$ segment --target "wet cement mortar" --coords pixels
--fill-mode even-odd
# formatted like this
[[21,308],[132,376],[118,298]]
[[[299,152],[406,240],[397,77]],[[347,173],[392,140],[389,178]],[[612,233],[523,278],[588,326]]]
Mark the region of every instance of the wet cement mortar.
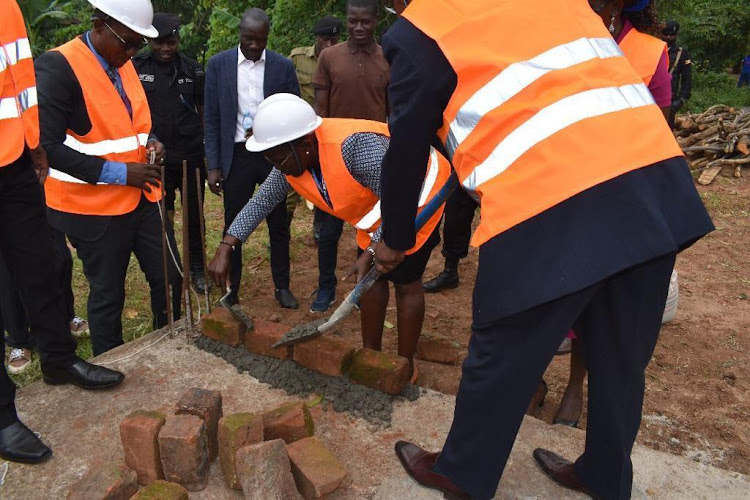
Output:
[[275,347],[279,345],[294,345],[304,339],[310,339],[321,335],[321,332],[317,328],[328,320],[324,318],[314,321],[298,325],[289,330],[277,344],[274,344]]
[[394,401],[399,399],[413,401],[419,398],[420,387],[408,384],[400,395],[394,396],[353,383],[342,377],[332,377],[321,374],[301,366],[290,360],[282,360],[253,354],[241,347],[235,347],[201,336],[194,342],[197,347],[221,358],[237,368],[238,373],[247,373],[261,382],[284,390],[291,395],[306,396],[312,394],[323,395],[324,408],[331,408],[338,412],[347,412],[356,417],[361,418],[378,427],[390,427]]

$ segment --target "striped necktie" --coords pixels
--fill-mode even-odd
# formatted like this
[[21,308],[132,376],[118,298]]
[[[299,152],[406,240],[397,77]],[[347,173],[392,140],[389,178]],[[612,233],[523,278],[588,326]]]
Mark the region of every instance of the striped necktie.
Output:
[[105,70],[108,76],[121,98],[132,120],[132,106],[130,100],[125,92],[117,69],[112,66],[108,66]]

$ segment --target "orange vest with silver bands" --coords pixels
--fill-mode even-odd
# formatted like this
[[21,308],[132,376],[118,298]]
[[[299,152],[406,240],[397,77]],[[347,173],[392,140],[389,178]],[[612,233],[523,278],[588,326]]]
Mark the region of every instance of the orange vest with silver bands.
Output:
[[[302,196],[320,209],[349,223],[357,228],[357,242],[359,247],[363,249],[370,245],[372,235],[380,225],[380,200],[372,191],[358,183],[350,174],[342,157],[342,144],[350,136],[356,133],[373,133],[389,136],[387,125],[381,122],[353,119],[325,118],[315,133],[317,139],[321,172],[324,179],[332,207],[324,200],[311,173],[307,171],[298,177],[286,175],[289,184]],[[429,163],[419,200],[419,211],[440,191],[450,175],[451,170],[449,162],[432,148]],[[421,248],[438,225],[444,209],[443,204],[417,234],[415,245],[405,253],[412,254]]]
[[0,31],[0,137],[2,141],[0,145],[0,167],[11,164],[20,157],[26,146],[34,150],[39,144],[39,131],[37,93],[31,47],[27,35],[23,18],[17,3],[13,0],[0,0],[0,15],[3,25]]
[[[119,71],[123,87],[132,105],[132,120],[119,94],[94,54],[79,37],[55,49],[65,57],[81,86],[83,98],[92,127],[86,135],[79,135],[70,129],[66,131],[65,145],[85,155],[96,156],[109,161],[145,163],[148,137],[151,130],[151,118],[146,96],[132,62],[128,61]],[[46,202],[49,207],[64,212],[85,215],[120,215],[128,213],[136,208],[143,194],[153,203],[161,198],[160,187],[152,187],[150,193],[133,186],[105,184],[91,185],[55,168],[55,164],[50,166],[49,176],[45,184]]]
[[481,201],[481,223],[471,239],[474,247],[591,187],[633,170],[682,154],[651,94],[586,0],[475,0],[413,0],[402,15],[424,33],[435,40],[458,76],[457,87],[444,113],[444,126],[437,132],[446,147],[462,186]]

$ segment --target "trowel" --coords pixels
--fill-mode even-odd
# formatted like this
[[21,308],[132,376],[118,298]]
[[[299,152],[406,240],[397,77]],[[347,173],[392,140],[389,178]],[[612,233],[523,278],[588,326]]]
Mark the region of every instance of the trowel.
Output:
[[[359,302],[360,298],[374,283],[382,274],[373,266],[363,278],[359,281],[355,287],[327,320],[318,320],[296,326],[283,335],[281,339],[275,343],[273,347],[289,346],[308,341],[321,335],[331,329],[351,312]],[[444,203],[458,185],[458,180],[454,170],[438,193],[430,200],[418,214],[415,221],[415,225],[417,232],[431,218]]]

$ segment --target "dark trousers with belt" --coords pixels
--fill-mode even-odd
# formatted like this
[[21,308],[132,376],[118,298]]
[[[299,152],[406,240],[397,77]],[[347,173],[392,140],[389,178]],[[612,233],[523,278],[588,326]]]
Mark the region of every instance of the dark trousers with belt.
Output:
[[[201,200],[204,199],[205,189],[206,172],[203,157],[187,158],[187,188],[189,243],[191,271],[203,272],[203,252],[201,236],[201,228],[198,193],[198,187],[196,181],[196,169],[199,169],[200,177]],[[167,210],[175,212],[176,191],[180,191],[182,197],[183,171],[182,163],[176,164],[168,162],[165,167],[165,201]]]
[[476,201],[467,194],[465,190],[461,189],[456,189],[447,200],[444,215],[443,240],[442,255],[447,259],[458,260],[467,256],[471,237],[472,227],[472,222],[478,205]]
[[[125,281],[131,254],[134,253],[149,285],[154,329],[167,325],[166,296],[162,250],[161,221],[157,205],[142,196],[140,202],[134,210],[126,214],[111,217],[101,235],[94,239],[84,238],[74,235],[68,235],[83,264],[83,270],[89,282],[88,319],[94,356],[98,355],[124,343],[121,318],[125,300]],[[168,260],[169,278],[172,287],[174,317],[179,319],[181,279],[172,258]],[[167,221],[167,234],[176,258],[179,256],[171,225]]]
[[[224,196],[225,222],[224,233],[228,229],[232,222],[252,196],[257,186],[263,183],[272,169],[272,165],[259,153],[252,153],[246,150],[244,143],[236,143],[234,150],[232,165],[229,176],[223,182]],[[286,207],[284,202],[278,204],[266,218],[269,232],[271,252],[271,268],[275,289],[288,289],[290,280],[289,275],[290,264],[289,243],[289,227],[287,223]],[[231,253],[230,262],[231,267],[230,280],[233,293],[235,297],[239,292],[242,270],[242,254],[241,246]]]
[[316,208],[315,209],[317,218],[320,224],[320,228],[318,244],[319,284],[319,289],[326,289],[335,287],[337,283],[335,272],[337,264],[338,245],[343,229],[343,221],[336,217]]
[[[453,423],[435,470],[447,476],[473,497],[487,499],[494,496],[529,401],[561,341],[572,326],[582,343],[589,373],[587,434],[585,450],[575,463],[576,474],[592,492],[605,499],[630,499],[632,483],[632,466],[630,455],[640,424],[645,385],[645,372],[657,340],[675,254],[670,254],[628,269],[582,290],[473,330],[458,392]],[[479,261],[479,274],[484,266],[505,265],[501,262]],[[474,294],[489,293],[493,291],[476,289]]]
[[[12,164],[0,168],[0,252],[8,267],[11,283],[0,281],[0,288],[13,288],[17,291],[28,317],[31,334],[39,351],[42,364],[67,366],[74,361],[76,344],[69,331],[69,319],[66,314],[55,268],[50,230],[46,221],[41,190],[27,155],[23,155]],[[0,429],[16,421],[14,401],[15,388],[4,367],[0,371]],[[4,353],[4,338],[0,335],[0,348]]]

